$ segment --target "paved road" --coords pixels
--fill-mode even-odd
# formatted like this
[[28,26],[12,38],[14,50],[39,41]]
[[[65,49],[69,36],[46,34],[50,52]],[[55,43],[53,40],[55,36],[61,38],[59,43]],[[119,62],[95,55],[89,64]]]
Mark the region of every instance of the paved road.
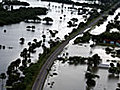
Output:
[[78,35],[83,33],[86,29],[91,27],[92,26],[96,24],[96,22],[98,22],[102,17],[103,16],[106,14],[102,14],[99,18],[96,19],[87,26],[84,28],[79,32],[72,37],[67,40],[58,47],[50,56],[46,61],[44,65],[42,67],[36,79],[32,88],[32,90],[42,90],[44,84],[48,71],[48,69],[50,69],[54,61],[57,57],[59,54],[60,53],[62,52],[64,47],[68,44],[70,40],[74,38]]

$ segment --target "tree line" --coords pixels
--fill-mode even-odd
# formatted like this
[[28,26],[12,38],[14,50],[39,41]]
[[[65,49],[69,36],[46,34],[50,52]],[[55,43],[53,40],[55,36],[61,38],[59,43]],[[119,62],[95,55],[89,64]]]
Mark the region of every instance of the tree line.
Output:
[[0,11],[0,26],[9,24],[18,23],[25,20],[26,19],[37,17],[37,15],[46,15],[47,14],[47,10],[48,9],[39,7],[31,8],[33,7],[25,8],[21,7],[20,9],[9,11],[4,10]]

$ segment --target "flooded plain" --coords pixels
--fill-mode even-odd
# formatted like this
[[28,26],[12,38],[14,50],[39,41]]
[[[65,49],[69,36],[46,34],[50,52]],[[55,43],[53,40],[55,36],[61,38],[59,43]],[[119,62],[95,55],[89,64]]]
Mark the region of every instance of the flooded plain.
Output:
[[[87,86],[86,83],[85,74],[87,70],[87,65],[83,64],[75,65],[71,65],[67,62],[63,62],[58,60],[56,60],[53,65],[51,70],[47,77],[43,90],[90,90],[85,86]],[[108,64],[107,60],[116,60],[120,61],[120,58],[114,58],[110,55],[106,54],[105,50],[106,46],[96,46],[93,48],[90,47],[90,44],[86,44],[74,45],[73,42],[75,40],[71,40],[68,45],[64,48],[63,52],[58,56],[60,57],[64,57],[65,54],[68,53],[67,57],[80,56],[85,57],[89,57],[95,54],[98,54],[102,60],[103,65],[104,64]],[[93,89],[89,89],[92,90],[115,90],[117,86],[118,81],[119,83],[119,78],[111,77],[111,76],[108,71],[108,69],[105,69],[99,68],[94,70],[94,73],[100,76],[100,78],[96,79],[96,85]],[[50,75],[54,73],[56,73],[59,75],[54,75],[52,76]],[[51,83],[54,82],[54,83],[52,86]],[[92,54],[90,53],[92,50]]]
[[[46,35],[45,44],[48,48],[49,46],[48,42],[51,38],[52,39],[55,41],[58,36],[60,40],[64,40],[64,36],[69,34],[73,29],[72,27],[70,28],[67,27],[67,22],[71,20],[70,19],[74,18],[78,18],[78,22],[75,23],[78,24],[84,20],[82,16],[83,15],[78,15],[76,9],[72,9],[72,10],[67,7],[72,7],[72,5],[68,5],[64,4],[64,9],[65,10],[61,11],[61,5],[63,4],[60,4],[52,2],[48,8],[48,6],[49,2],[38,1],[30,0],[25,0],[30,3],[30,6],[28,7],[45,7],[49,9],[47,15],[43,15],[39,16],[42,20],[45,17],[51,17],[53,20],[52,25],[47,25],[43,24],[46,22],[42,21],[40,22],[42,23],[29,23],[21,22],[16,24],[6,25],[0,27],[0,37],[1,35],[0,41],[0,45],[5,47],[3,50],[1,47],[0,52],[0,73],[2,73],[6,71],[10,63],[18,58],[20,58],[20,53],[23,49],[28,47],[28,42],[33,42],[33,39],[37,39],[39,42],[39,40],[43,40],[43,35]],[[43,52],[43,50],[41,46],[40,48],[36,49],[36,53],[32,54],[32,58],[31,56],[32,62],[36,62],[38,59],[38,54]],[[27,30],[27,26],[35,26],[35,32],[29,31]],[[55,37],[52,37],[49,31],[50,30],[54,31],[54,30],[58,31],[58,32]],[[20,38],[24,38],[25,40],[25,41],[24,45],[20,45]],[[21,6],[13,6],[14,9],[17,9]],[[92,9],[88,8],[89,11]],[[77,8],[78,8],[78,6],[74,6]],[[73,28],[77,28],[77,25],[76,27]],[[89,17],[89,16],[90,15],[86,16]],[[59,18],[62,17],[61,19]]]
[[[83,15],[79,15],[79,18],[76,10],[68,10],[67,6],[68,7],[72,6],[70,5],[65,5],[66,8],[67,9],[62,12],[64,13],[61,13],[61,8],[58,6],[61,6],[61,4],[55,3],[51,3],[51,5],[50,9],[47,14],[48,15],[43,15],[39,16],[42,20],[45,17],[51,17],[53,20],[53,24],[51,25],[47,25],[43,24],[46,22],[42,21],[40,21],[42,22],[37,24],[35,23],[29,23],[21,22],[17,24],[7,25],[3,25],[5,26],[0,27],[0,37],[1,35],[0,41],[0,45],[7,47],[3,50],[2,48],[0,51],[0,56],[1,64],[0,66],[3,68],[0,68],[0,72],[1,72],[5,71],[7,66],[8,66],[10,62],[18,58],[20,53],[21,52],[23,48],[28,47],[27,44],[29,42],[33,42],[33,39],[42,40],[42,35],[46,35],[45,45],[49,48],[48,41],[51,39],[55,40],[58,36],[60,39],[61,40],[63,40],[65,35],[68,35],[73,29],[74,28],[69,28],[67,27],[67,23],[70,19],[74,17],[78,17],[79,22],[75,23],[77,24],[83,21],[85,21],[84,20],[82,16]],[[49,2],[33,1],[28,0],[30,3],[32,7],[39,7],[37,6],[45,7],[49,8],[48,7]],[[35,32],[29,31],[28,32],[26,26],[35,26]],[[55,31],[54,30],[58,31],[58,32],[55,37],[51,37],[51,34],[49,32],[49,30]],[[18,40],[22,37],[25,38],[25,43],[26,44],[22,45],[19,44],[20,40]],[[33,56],[33,61],[35,61],[39,58]],[[41,48],[40,50],[36,50],[40,53],[44,52],[42,50]],[[71,12],[74,11],[74,12],[72,15]],[[34,54],[37,55],[38,55],[38,53]],[[62,17],[62,19],[59,18]],[[6,30],[6,32],[3,31]],[[65,17],[63,16],[66,15]],[[76,28],[78,27],[73,27]]]
[[[53,65],[51,70],[47,77],[43,90],[115,90],[117,86],[118,81],[119,83],[119,78],[113,77],[109,74],[108,69],[103,69],[99,68],[94,70],[94,73],[100,76],[100,78],[96,79],[96,86],[91,89],[88,89],[86,83],[85,74],[87,70],[87,65],[82,64],[78,65],[70,65],[67,61],[65,62],[61,62],[63,61],[56,60]],[[76,39],[74,39],[69,42],[69,44],[64,48],[63,52],[57,57],[62,57],[67,58],[76,56],[89,57],[95,54],[98,54],[102,60],[102,64],[107,64],[111,63],[106,61],[109,60],[115,60],[120,61],[120,58],[114,57],[113,58],[110,54],[106,54],[105,49],[108,46],[96,46],[92,48],[89,46],[94,43],[91,40],[90,43],[78,44],[74,44],[74,40]],[[106,28],[106,24],[107,25],[109,21],[114,20],[115,16],[119,13],[120,8],[115,11],[114,15],[112,15],[108,16],[107,21],[106,21],[101,25],[98,27],[99,26],[94,26],[96,27],[89,32],[94,35],[98,35],[104,32],[105,32]],[[119,32],[118,31],[117,29],[112,29],[111,32],[114,31],[115,33],[115,31]],[[57,75],[52,74],[54,73],[57,73]],[[68,53],[68,54],[66,57],[65,54]],[[119,48],[118,46],[117,50]]]
[[[45,46],[49,47],[48,41],[51,39],[55,40],[59,36],[60,40],[64,40],[64,36],[69,34],[73,29],[78,27],[70,27],[72,28],[67,27],[67,22],[72,18],[78,18],[78,22],[75,23],[78,24],[81,22],[85,22],[83,16],[87,14],[88,12],[82,15],[78,15],[78,13],[76,9],[70,9],[68,8],[73,6],[64,4],[64,9],[62,13],[61,9],[61,5],[63,4],[53,3],[55,2],[50,3],[50,6],[48,6],[49,2],[37,1],[31,0],[27,0],[30,4],[30,6],[35,7],[47,7],[49,10],[47,14],[48,15],[44,15],[38,16],[42,19],[45,17],[50,17],[54,20],[53,21],[52,25],[47,25],[43,24],[46,22],[42,21],[40,21],[42,22],[37,24],[35,23],[29,23],[21,22],[16,24],[8,25],[7,25],[0,27],[0,37],[1,35],[0,41],[0,45],[5,46],[5,49],[1,49],[0,52],[0,73],[5,72],[9,64],[13,61],[20,57],[20,53],[23,49],[28,47],[27,43],[29,42],[33,42],[33,39],[42,40],[43,40],[42,35],[46,35]],[[43,90],[86,90],[86,85],[85,74],[87,67],[87,65],[76,65],[78,66],[73,65],[69,65],[67,62],[63,63],[61,61],[57,60],[56,60],[53,65],[51,70],[47,77]],[[64,52],[65,54],[67,51],[68,55],[67,57],[72,56],[79,56],[88,57],[93,55],[94,54],[98,53],[99,56],[103,59],[103,63],[106,63],[107,58],[108,59],[112,59],[119,60],[119,58],[114,58],[104,52],[106,47],[101,46],[97,46],[93,48],[89,47],[92,42],[90,43],[74,45],[72,39],[60,55],[61,56],[62,56]],[[96,73],[101,76],[100,77],[100,78],[96,80],[97,84],[95,88],[92,90],[113,90],[117,87],[117,83],[120,79],[113,78],[109,78],[108,75],[108,71],[103,69],[100,69],[95,72]],[[112,20],[112,18],[116,16],[114,14],[113,16],[109,16],[107,21],[102,25],[100,27],[96,27],[95,29],[90,32],[94,34],[99,34],[103,32],[102,30],[105,30],[106,24],[107,26],[108,21]],[[43,51],[42,47],[36,50],[38,51],[34,54],[32,54],[32,62],[36,62],[38,59],[38,54],[43,52]],[[27,31],[27,26],[35,26],[35,32]],[[55,37],[51,37],[49,30],[55,31],[54,30],[58,31],[58,32]],[[25,39],[25,43],[24,45],[20,45],[20,40],[18,40],[22,37],[26,38]],[[83,8],[80,6],[74,6],[77,8]],[[86,7],[90,12],[91,8],[87,7]],[[115,13],[115,14],[119,12],[119,8]],[[58,74],[56,75],[52,75],[54,72]],[[14,8],[20,8],[15,6]],[[87,15],[88,19],[89,15]],[[62,17],[62,19],[59,18]],[[3,31],[6,30],[6,32]],[[92,53],[89,52],[93,51],[92,52]],[[78,1],[80,0],[75,0]]]

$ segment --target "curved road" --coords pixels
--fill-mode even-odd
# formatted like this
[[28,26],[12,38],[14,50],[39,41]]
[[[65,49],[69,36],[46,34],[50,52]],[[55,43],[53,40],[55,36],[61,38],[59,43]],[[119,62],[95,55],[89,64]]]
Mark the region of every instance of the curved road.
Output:
[[[102,17],[102,16],[106,15],[106,11],[105,13],[100,15],[100,17],[99,17],[92,22],[87,26],[84,28],[79,32],[70,38],[68,39],[57,48],[50,56],[46,61],[44,65],[42,67],[36,79],[32,88],[32,90],[42,90],[46,77],[48,73],[48,69],[50,69],[54,61],[57,57],[59,54],[60,53],[61,53],[64,47],[68,44],[70,40],[74,38],[78,35],[83,33],[87,28],[89,28],[97,23]],[[117,5],[118,3],[113,6],[113,7]]]

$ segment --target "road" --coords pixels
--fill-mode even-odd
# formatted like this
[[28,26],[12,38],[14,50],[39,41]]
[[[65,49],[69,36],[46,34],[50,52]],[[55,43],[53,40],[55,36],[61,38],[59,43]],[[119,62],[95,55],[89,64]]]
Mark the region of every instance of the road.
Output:
[[[70,38],[68,39],[57,48],[50,56],[46,61],[44,65],[42,67],[36,79],[32,88],[32,90],[42,90],[44,83],[46,79],[46,77],[48,73],[48,69],[50,69],[54,61],[57,57],[63,50],[65,46],[69,43],[70,40],[74,38],[78,35],[83,33],[84,31],[97,23],[102,17],[103,16],[107,14],[101,14],[101,15],[87,26],[84,28],[79,32]],[[116,6],[118,4],[117,2]]]

